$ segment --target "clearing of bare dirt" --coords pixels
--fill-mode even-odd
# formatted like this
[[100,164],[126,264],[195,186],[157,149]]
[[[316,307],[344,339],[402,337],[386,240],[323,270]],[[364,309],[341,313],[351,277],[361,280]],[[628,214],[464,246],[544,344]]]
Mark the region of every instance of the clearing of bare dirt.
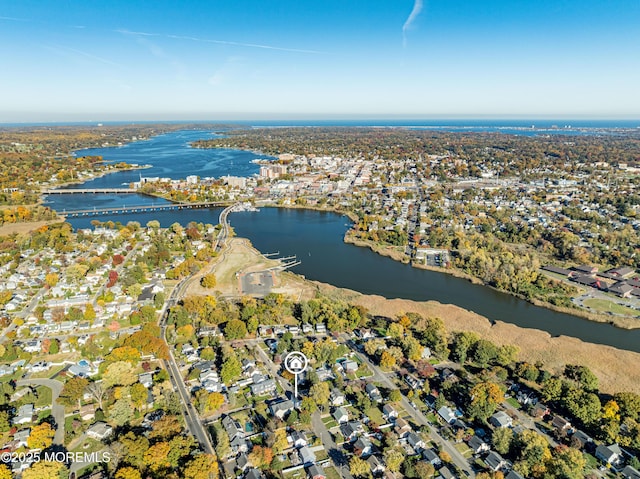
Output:
[[[293,274],[276,270],[281,265],[279,261],[265,257],[253,247],[248,239],[242,238],[232,238],[222,253],[191,282],[187,290],[187,295],[202,295],[211,294],[215,291],[225,297],[239,297],[244,295],[241,278],[247,274],[270,270],[273,271],[273,285],[269,292],[284,294],[297,301],[315,296],[318,287]],[[212,271],[216,277],[216,285],[213,289],[207,289],[200,285],[198,278]]]

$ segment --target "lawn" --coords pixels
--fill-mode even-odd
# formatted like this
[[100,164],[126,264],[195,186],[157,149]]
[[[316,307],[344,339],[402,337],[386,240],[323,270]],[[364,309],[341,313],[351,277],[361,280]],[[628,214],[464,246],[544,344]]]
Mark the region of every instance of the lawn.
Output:
[[464,443],[460,443],[456,443],[454,447],[466,458],[470,458],[473,454],[472,450]]
[[52,405],[52,392],[50,388],[42,386],[38,386],[36,389],[37,393],[37,399],[35,403],[36,408],[42,407],[46,407],[50,408]]
[[584,305],[588,306],[597,311],[604,312],[604,313],[611,312],[615,314],[619,314],[629,316],[639,316],[640,313],[634,309],[622,306],[613,301],[604,299],[598,299],[594,298],[592,299],[588,299],[584,301]]
[[331,466],[331,467],[324,468],[326,479],[341,479],[341,477],[337,470],[336,471],[335,467]]
[[331,429],[338,426],[337,422],[332,418],[330,417],[326,419],[323,419],[323,424],[324,422],[325,426],[327,429]]
[[387,423],[387,422],[384,418],[378,406],[373,406],[364,412],[369,417],[371,421],[378,425],[382,425]]
[[520,404],[515,398],[511,397],[509,398],[507,398],[506,402],[516,409],[520,409],[521,405]]

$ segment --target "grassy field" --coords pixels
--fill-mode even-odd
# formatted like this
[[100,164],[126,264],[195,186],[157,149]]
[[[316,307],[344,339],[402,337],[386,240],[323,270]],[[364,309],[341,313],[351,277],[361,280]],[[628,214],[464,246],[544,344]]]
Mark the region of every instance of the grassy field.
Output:
[[36,388],[38,398],[35,403],[35,407],[52,407],[52,392],[50,388],[42,386]]
[[585,305],[590,307],[595,310],[606,313],[611,312],[615,314],[620,314],[630,316],[640,316],[640,312],[631,308],[626,307],[622,306],[615,302],[610,300],[592,298],[594,299],[588,299],[584,301]]
[[387,422],[384,418],[378,406],[373,406],[364,413],[369,417],[371,421],[379,425],[387,424],[385,423]]

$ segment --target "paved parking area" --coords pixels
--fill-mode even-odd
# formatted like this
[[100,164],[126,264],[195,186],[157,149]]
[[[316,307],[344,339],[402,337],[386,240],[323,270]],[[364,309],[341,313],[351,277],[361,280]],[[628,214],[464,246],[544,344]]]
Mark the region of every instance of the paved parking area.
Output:
[[240,283],[241,293],[244,295],[248,295],[265,296],[270,293],[274,285],[274,273],[271,271],[260,271],[258,272],[240,274]]

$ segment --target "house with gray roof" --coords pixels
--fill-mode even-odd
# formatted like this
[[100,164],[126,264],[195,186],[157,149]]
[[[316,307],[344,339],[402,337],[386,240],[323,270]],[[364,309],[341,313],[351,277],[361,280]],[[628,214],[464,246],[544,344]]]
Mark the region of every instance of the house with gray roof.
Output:
[[491,451],[484,460],[487,467],[496,472],[505,466],[507,463],[501,455],[495,451]]

